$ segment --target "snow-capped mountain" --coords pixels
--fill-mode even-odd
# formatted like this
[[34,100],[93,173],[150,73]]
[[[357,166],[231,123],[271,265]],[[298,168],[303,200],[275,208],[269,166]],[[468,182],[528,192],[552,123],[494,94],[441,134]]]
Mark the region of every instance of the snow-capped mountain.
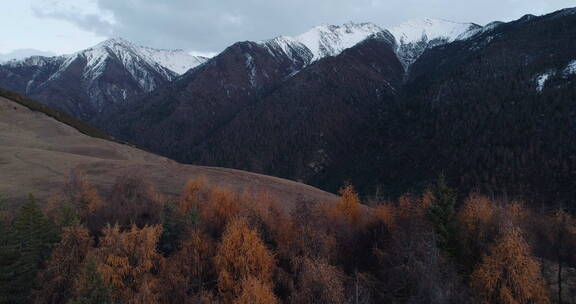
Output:
[[113,38],[105,41],[91,48],[66,56],[66,60],[59,70],[53,77],[58,77],[60,73],[65,72],[71,64],[79,61],[86,62],[82,74],[82,78],[87,81],[95,81],[106,71],[112,61],[118,60],[120,65],[128,71],[130,75],[138,84],[143,91],[148,92],[158,87],[159,82],[158,80],[159,76],[163,79],[169,81],[175,78],[178,74],[155,61],[147,54],[141,51],[143,48],[137,46],[121,38]]
[[[71,55],[65,55],[67,63],[74,61],[79,57],[84,57],[88,61],[85,74],[92,77],[97,76],[104,67],[103,64],[111,57],[117,57],[134,77],[146,77],[143,68],[144,64],[165,76],[169,80],[173,79],[175,75],[179,75],[205,62],[208,58],[193,56],[182,50],[163,50],[140,46],[121,38],[113,38],[100,43],[93,47],[76,53]],[[141,81],[144,84],[151,84],[148,78]],[[147,86],[144,88],[148,91],[155,87]]]
[[342,25],[323,25],[317,26],[306,32],[293,37],[285,36],[280,36],[273,39],[260,42],[260,44],[268,48],[278,50],[282,50],[287,56],[292,57],[306,58],[309,63],[313,62],[328,56],[335,56],[341,53],[342,51],[351,47],[371,36],[385,31],[377,25],[370,23],[354,23],[350,22]]
[[[87,61],[83,74],[84,78],[89,79],[93,79],[99,76],[105,68],[107,62],[110,58],[119,59],[134,77],[142,77],[144,65],[154,70],[163,75],[169,80],[173,79],[175,75],[180,75],[193,68],[205,62],[208,58],[197,56],[193,56],[182,50],[170,50],[156,49],[137,45],[121,38],[112,38],[104,41],[93,47],[68,55],[50,57],[42,56],[32,56],[18,60],[12,60],[5,65],[16,67],[19,66],[34,66],[43,62],[49,61],[56,62],[63,62],[59,70],[63,71],[74,61],[80,59]],[[145,79],[142,82],[145,87],[150,88],[150,81]]]
[[477,31],[483,27],[472,23],[462,23],[436,19],[425,18],[412,20],[390,28],[389,30],[396,39],[397,45],[397,53],[400,60],[406,69],[417,60],[420,55],[428,48],[452,42],[462,37],[465,33]]
[[186,71],[205,62],[207,58],[191,56],[182,50],[160,50],[139,46],[121,38],[114,38],[102,42],[90,48],[72,54],[53,57],[34,56],[21,60],[10,61],[0,66],[0,86],[34,97],[48,104],[84,120],[89,120],[95,115],[111,104],[116,104],[134,96],[149,92],[173,80]]

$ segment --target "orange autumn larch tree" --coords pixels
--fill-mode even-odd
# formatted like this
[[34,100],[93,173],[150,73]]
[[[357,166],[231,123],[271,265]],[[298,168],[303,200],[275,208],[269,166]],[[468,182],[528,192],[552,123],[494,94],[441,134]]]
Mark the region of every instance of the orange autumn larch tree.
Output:
[[159,268],[162,257],[156,250],[157,243],[162,229],[158,226],[147,226],[140,228],[134,225],[127,231],[121,232],[119,225],[105,227],[103,231],[104,235],[101,239],[100,246],[96,251],[96,255],[99,262],[98,271],[107,285],[112,287],[112,297],[117,301],[123,303],[158,303],[158,279],[155,275]]
[[236,218],[229,223],[226,228],[222,237],[222,240],[217,249],[217,253],[214,260],[217,272],[218,288],[225,302],[231,302],[242,293],[241,286],[243,280],[253,277],[258,280],[263,284],[270,285],[275,265],[275,259],[273,255],[261,240],[257,232],[249,227],[245,219],[240,218]]
[[457,217],[457,221],[460,228],[459,234],[460,240],[464,246],[462,246],[463,253],[466,259],[465,264],[469,268],[469,271],[479,263],[483,254],[486,253],[487,249],[497,235],[499,229],[495,222],[496,215],[499,210],[491,200],[484,196],[477,194],[471,194],[465,201],[458,213]]
[[490,250],[488,255],[484,256],[482,262],[472,274],[471,279],[472,285],[475,287],[482,299],[483,303],[506,304],[522,304],[526,303],[540,304],[549,303],[548,293],[541,276],[540,264],[530,253],[530,248],[518,228],[513,227],[507,229]]
[[241,202],[238,196],[231,192],[225,189],[215,188],[210,188],[208,192],[207,199],[203,204],[200,211],[201,215],[201,221],[203,221],[205,229],[213,236],[216,238],[220,236],[228,223],[238,216],[241,208]]
[[348,184],[339,190],[340,199],[335,206],[336,214],[346,219],[353,225],[359,224],[360,216],[360,200],[357,193],[355,192],[354,187],[350,184]]

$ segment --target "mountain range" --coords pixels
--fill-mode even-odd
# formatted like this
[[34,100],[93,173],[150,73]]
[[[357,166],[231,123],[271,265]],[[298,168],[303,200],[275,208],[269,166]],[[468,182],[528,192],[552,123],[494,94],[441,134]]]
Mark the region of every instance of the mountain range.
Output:
[[156,50],[135,45],[123,39],[112,39],[76,54],[53,57],[33,57],[0,65],[0,87],[20,92],[101,128],[115,137],[181,162],[235,168],[293,179],[333,191],[345,181],[353,182],[364,194],[397,195],[410,190],[418,190],[442,174],[464,194],[473,189],[494,194],[514,195],[522,193],[534,200],[544,197],[561,202],[576,194],[576,135],[567,128],[575,122],[576,56],[572,55],[576,40],[576,9],[567,9],[542,16],[527,15],[510,23],[494,22],[485,26],[432,19],[414,20],[386,30],[370,23],[348,23],[340,26],[322,25],[294,37],[281,36],[264,41],[235,43],[213,58],[192,57],[183,51]]
[[[205,57],[193,56],[182,50],[162,50],[139,46],[121,38],[112,38],[95,46],[70,55],[54,56],[32,56],[17,60],[11,60],[0,65],[0,85],[4,88],[16,91],[39,100],[53,107],[86,121],[90,121],[112,106],[137,96],[148,93],[173,81],[179,76],[207,61]],[[293,37],[282,36],[256,43],[274,55],[284,57],[293,62],[292,73],[326,56],[335,56],[370,36],[387,32],[375,24],[367,23],[357,24],[350,23],[340,26],[326,25],[318,26],[303,34]],[[397,37],[397,51],[405,67],[412,63],[426,47],[451,41],[461,34],[476,28],[476,25],[457,23],[439,20],[426,19],[419,22],[413,21],[397,27],[392,30]]]

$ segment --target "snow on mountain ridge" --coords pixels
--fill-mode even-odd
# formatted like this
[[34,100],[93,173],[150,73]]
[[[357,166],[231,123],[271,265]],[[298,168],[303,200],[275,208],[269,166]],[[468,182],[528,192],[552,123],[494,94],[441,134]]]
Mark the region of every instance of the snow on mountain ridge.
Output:
[[26,84],[21,85],[23,94],[34,94],[38,92],[44,92],[48,87],[67,88],[76,95],[75,100],[83,100],[77,104],[69,104],[61,109],[84,119],[90,119],[97,113],[103,111],[109,104],[118,103],[137,95],[150,92],[175,79],[190,69],[205,62],[207,58],[191,56],[182,50],[161,50],[140,46],[121,38],[114,38],[103,41],[92,47],[71,54],[52,57],[35,56],[8,62],[2,65],[12,70],[17,74],[29,78]]
[[259,43],[263,46],[273,55],[279,52],[286,56],[293,62],[295,62],[299,60],[303,60],[305,64],[309,64],[313,59],[314,55],[310,49],[306,46],[300,42],[291,37],[285,36],[280,36],[275,38],[261,42]]
[[69,64],[81,57],[86,59],[86,64],[83,75],[89,80],[93,80],[103,73],[106,67],[107,61],[112,57],[117,58],[139,84],[142,89],[148,92],[156,88],[156,84],[154,78],[150,73],[148,69],[152,69],[160,74],[165,78],[169,80],[176,78],[177,74],[154,60],[151,56],[142,51],[143,48],[121,38],[114,38],[102,42],[91,48],[72,54],[64,65],[64,69]]
[[504,24],[504,22],[498,21],[494,21],[482,27],[476,27],[464,32],[457,37],[456,40],[465,40],[475,36],[479,34],[485,33],[493,30],[503,24]]
[[438,19],[425,18],[423,19],[414,19],[391,28],[389,31],[394,35],[397,43],[397,47],[396,52],[406,71],[408,71],[410,67],[422,54],[426,49],[440,45],[452,42],[462,37],[471,32],[482,28],[481,26],[471,23],[461,23]]
[[189,70],[193,68],[206,62],[209,58],[204,57],[200,56],[193,56],[184,51],[180,49],[176,50],[162,50],[150,48],[142,48],[141,51],[154,60],[154,61],[180,75],[185,73]]
[[3,63],[7,62],[20,60],[35,56],[43,56],[47,57],[51,56],[55,56],[57,55],[53,53],[48,51],[44,51],[33,49],[19,49],[6,53],[0,53],[0,64]]
[[305,58],[308,64],[328,56],[335,56],[373,35],[380,35],[391,40],[390,42],[395,45],[397,55],[406,70],[411,66],[426,49],[438,45],[452,42],[458,39],[465,39],[464,35],[468,32],[472,35],[479,32],[482,27],[472,23],[462,23],[436,19],[427,18],[423,19],[412,20],[386,30],[372,23],[355,23],[351,22],[341,25],[323,25],[317,26],[297,36],[280,36],[273,39],[258,42],[267,48],[273,54],[279,51],[291,58]]
[[351,47],[373,35],[385,31],[377,25],[370,23],[356,23],[350,22],[342,25],[323,25],[317,26],[304,33],[293,37],[287,36],[280,36],[272,39],[259,42],[262,45],[269,48],[274,47],[282,49],[284,53],[290,56],[296,49],[303,53],[307,50],[310,54],[303,54],[307,57],[311,56],[310,63],[318,60],[324,57],[338,55],[344,50]]
[[125,39],[117,37],[105,40],[92,47],[70,54],[50,57],[44,56],[32,56],[21,59],[8,61],[4,64],[19,65],[37,65],[43,61],[37,59],[31,60],[36,57],[45,58],[42,60],[63,59],[66,63],[61,67],[64,68],[78,56],[83,56],[87,59],[90,69],[89,73],[95,72],[108,56],[115,56],[122,60],[124,64],[128,64],[132,60],[139,61],[139,58],[151,67],[168,76],[172,77],[174,75],[168,75],[161,67],[169,70],[175,74],[180,75],[193,68],[205,62],[208,58],[200,56],[194,56],[181,49],[170,50],[166,49],[158,49],[137,45]]
[[416,43],[424,39],[429,41],[437,39],[442,39],[451,42],[457,39],[458,36],[472,29],[480,28],[480,26],[472,23],[463,23],[444,20],[440,19],[425,18],[423,19],[413,19],[389,29],[389,30],[396,38],[399,44]]
[[383,31],[383,29],[376,25],[371,23],[354,23],[350,22],[340,26],[330,25],[324,25],[318,26],[298,36],[294,37],[295,40],[305,45],[313,54],[313,62],[327,56],[334,56],[364,40],[368,37],[372,35]]
[[143,58],[149,65],[153,66],[157,64],[172,71],[179,75],[183,74],[190,69],[195,67],[205,62],[208,58],[197,56],[193,56],[181,49],[167,50],[169,49],[158,49],[137,45],[129,41],[122,38],[114,38],[103,41],[91,49],[95,49],[108,48],[112,50],[117,54],[122,54],[128,51]]

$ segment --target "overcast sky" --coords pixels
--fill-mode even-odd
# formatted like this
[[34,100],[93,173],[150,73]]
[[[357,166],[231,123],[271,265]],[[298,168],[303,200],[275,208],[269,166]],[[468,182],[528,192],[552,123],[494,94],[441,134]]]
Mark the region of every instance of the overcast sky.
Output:
[[476,23],[483,25],[494,20],[507,21],[516,19],[527,13],[538,15],[567,7],[576,6],[576,0],[275,0],[58,0],[0,0],[7,3],[2,4],[2,17],[0,21],[0,53],[6,53],[17,49],[30,48],[62,54],[84,49],[110,37],[122,37],[139,44],[160,48],[179,48],[200,53],[218,52],[236,41],[268,39],[280,35],[294,35],[320,24],[341,24],[349,21],[360,22],[372,22],[386,28],[407,20],[426,17]]

